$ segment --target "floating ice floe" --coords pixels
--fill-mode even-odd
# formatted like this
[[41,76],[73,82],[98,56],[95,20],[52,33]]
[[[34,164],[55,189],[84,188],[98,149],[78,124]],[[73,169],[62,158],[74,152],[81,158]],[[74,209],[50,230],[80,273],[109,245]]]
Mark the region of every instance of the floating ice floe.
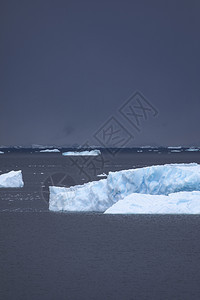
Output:
[[53,152],[56,153],[61,151],[58,149],[46,149],[44,150],[40,150],[41,153],[49,153]]
[[0,151],[0,154],[4,154],[4,152],[2,151]]
[[192,192],[180,192],[174,193],[167,195],[159,195],[139,194],[133,193],[121,200],[120,200],[104,212],[106,214],[200,214],[200,191],[194,191]]
[[96,156],[101,154],[100,150],[93,150],[89,151],[82,151],[78,152],[80,151],[75,151],[73,152],[74,151],[66,152],[62,153],[62,155],[67,156]]
[[23,179],[22,176],[22,172],[20,171],[11,171],[7,173],[5,173],[0,175],[0,188],[14,188],[23,187],[24,185]]
[[49,209],[55,211],[105,211],[115,203],[134,193],[140,194],[161,195],[166,195],[182,191],[186,191],[190,192],[195,191],[200,191],[200,165],[193,163],[195,164],[170,164],[154,166],[136,169],[126,170],[115,172],[109,172],[107,179],[102,179],[98,181],[90,182],[83,185],[74,186],[69,188],[50,187],[50,196]]

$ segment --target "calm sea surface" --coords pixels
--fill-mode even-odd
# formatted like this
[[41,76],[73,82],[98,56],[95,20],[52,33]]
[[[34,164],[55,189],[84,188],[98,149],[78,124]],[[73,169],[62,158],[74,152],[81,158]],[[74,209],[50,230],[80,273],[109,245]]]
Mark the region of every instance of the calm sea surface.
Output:
[[0,155],[0,174],[13,170],[22,170],[25,184],[24,189],[0,189],[0,299],[35,299],[70,299],[161,299],[200,299],[200,216],[172,215],[105,215],[98,213],[51,213],[48,209],[48,185],[68,186],[100,179],[97,175],[105,172],[146,166],[155,164],[200,162],[200,152],[191,152],[171,153],[164,151],[149,152],[145,149],[144,152],[122,151],[113,155],[109,153],[103,153],[102,157],[79,158],[65,157],[58,153],[48,153],[12,152]]

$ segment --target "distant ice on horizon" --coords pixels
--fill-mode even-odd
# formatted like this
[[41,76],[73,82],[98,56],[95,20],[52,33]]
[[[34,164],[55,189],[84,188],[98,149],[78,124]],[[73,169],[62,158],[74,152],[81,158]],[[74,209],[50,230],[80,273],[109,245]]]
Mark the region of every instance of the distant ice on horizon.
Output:
[[171,149],[182,149],[184,147],[182,146],[169,146],[166,148]]
[[89,151],[71,151],[62,153],[63,156],[94,156],[101,155],[101,151],[99,150],[93,150]]
[[43,153],[56,152],[57,153],[61,151],[58,149],[46,149],[44,150],[40,150],[39,152]]

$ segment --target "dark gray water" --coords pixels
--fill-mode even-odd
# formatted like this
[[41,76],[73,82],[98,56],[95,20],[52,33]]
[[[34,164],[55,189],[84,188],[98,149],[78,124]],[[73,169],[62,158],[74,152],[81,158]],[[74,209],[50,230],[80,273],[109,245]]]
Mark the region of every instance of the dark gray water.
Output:
[[200,216],[120,215],[106,215],[93,213],[75,214],[52,213],[48,211],[48,199],[47,186],[52,183],[63,185],[78,184],[99,178],[95,175],[105,172],[149,165],[176,162],[200,162],[200,153],[118,153],[114,158],[109,154],[104,154],[104,163],[96,161],[92,158],[88,161],[81,160],[73,161],[68,157],[64,157],[59,154],[21,153],[10,153],[0,156],[0,172],[22,169],[25,185],[24,189],[0,189],[0,299],[123,299],[200,299]]

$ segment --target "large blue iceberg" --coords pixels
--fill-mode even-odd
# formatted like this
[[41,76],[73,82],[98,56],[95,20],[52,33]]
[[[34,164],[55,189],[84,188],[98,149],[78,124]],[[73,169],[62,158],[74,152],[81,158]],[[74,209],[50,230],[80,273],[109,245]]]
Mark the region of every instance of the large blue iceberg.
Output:
[[[109,173],[107,179],[104,179],[68,188],[54,187],[50,187],[50,196],[49,209],[53,211],[105,211],[117,202],[122,200],[126,200],[126,197],[132,194],[161,195],[161,197],[174,193],[200,191],[200,165],[194,163],[192,164],[170,164],[154,166],[136,169],[126,170]],[[200,210],[200,193],[193,194],[193,198],[199,200],[199,212]],[[168,200],[171,201],[171,196],[162,198],[167,207]],[[151,197],[149,198],[152,202],[159,197]],[[137,199],[139,204],[141,197]],[[178,194],[181,198],[184,195]],[[188,192],[187,197],[191,196]],[[134,198],[135,201],[137,195]],[[189,213],[188,211],[184,213]]]

